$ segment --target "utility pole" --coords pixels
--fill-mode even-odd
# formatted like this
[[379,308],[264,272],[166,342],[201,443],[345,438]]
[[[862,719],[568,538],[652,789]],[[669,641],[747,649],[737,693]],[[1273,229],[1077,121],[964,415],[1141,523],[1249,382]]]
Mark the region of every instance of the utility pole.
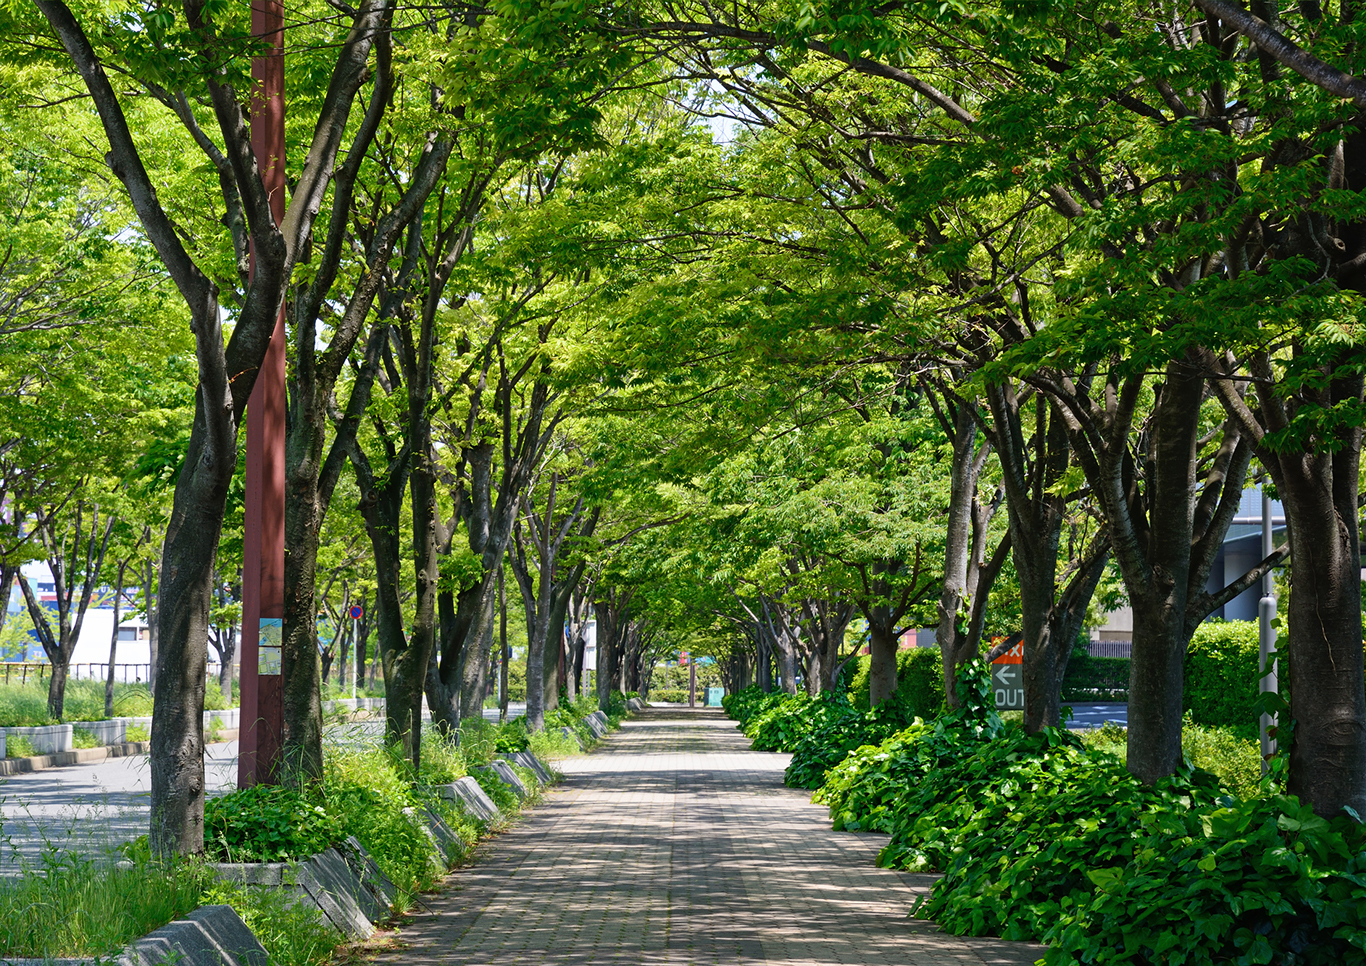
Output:
[[500,617],[499,705],[500,713],[499,718],[500,724],[507,721],[509,698],[508,692],[510,652],[507,640],[507,614],[503,564],[500,563],[498,575],[498,586]]
[[[245,477],[243,587],[243,616],[241,650],[241,729],[238,787],[276,782],[283,727],[281,670],[284,564],[285,331],[283,306],[247,406],[247,443]],[[284,100],[284,20],[282,0],[251,0],[252,36],[268,48],[252,60],[251,143],[277,225],[283,220],[286,206]]]
[[[1274,572],[1269,570],[1262,579],[1263,595],[1259,602],[1259,678],[1259,692],[1278,692],[1278,666],[1276,660],[1271,656],[1275,649],[1276,635],[1272,622],[1276,615],[1278,603],[1275,593]],[[1261,487],[1262,509],[1262,555],[1264,559],[1274,551],[1274,519],[1272,513],[1272,501],[1265,488],[1266,484],[1264,479]],[[1269,758],[1277,751],[1277,742],[1268,735],[1268,729],[1277,725],[1277,716],[1264,713],[1260,717],[1259,727],[1263,774],[1269,769]]]

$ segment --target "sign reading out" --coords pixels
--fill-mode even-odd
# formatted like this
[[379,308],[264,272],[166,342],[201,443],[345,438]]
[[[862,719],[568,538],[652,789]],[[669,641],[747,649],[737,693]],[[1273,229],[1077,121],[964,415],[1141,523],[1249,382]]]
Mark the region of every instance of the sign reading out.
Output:
[[1024,696],[1022,666],[1023,656],[1023,646],[1022,641],[992,662],[992,686],[995,697],[995,705],[997,709],[1013,709],[1024,710]]

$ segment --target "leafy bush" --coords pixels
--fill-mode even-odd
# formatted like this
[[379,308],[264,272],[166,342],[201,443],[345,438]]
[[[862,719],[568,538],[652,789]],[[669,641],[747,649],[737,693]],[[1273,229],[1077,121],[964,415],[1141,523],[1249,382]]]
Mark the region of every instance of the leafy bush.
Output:
[[9,735],[6,741],[6,758],[26,758],[36,756],[36,751],[27,736]]
[[[897,694],[922,715],[936,714],[944,702],[942,661],[938,648],[916,648],[901,649],[897,653]],[[870,705],[869,683],[871,656],[861,656],[850,686],[851,699],[856,707],[867,709]]]
[[[1236,795],[1244,798],[1257,794],[1261,779],[1261,754],[1258,740],[1244,737],[1233,729],[1204,727],[1191,722],[1188,714],[1182,730],[1183,752],[1192,765],[1210,772],[1218,778],[1222,785]],[[1127,730],[1108,721],[1102,728],[1081,733],[1081,740],[1086,747],[1112,754],[1123,764],[1127,756]]]
[[150,740],[150,736],[148,728],[142,725],[130,725],[126,728],[125,735],[126,742],[146,742]]
[[[1120,760],[1099,748],[1119,737],[1119,728],[1101,729],[1086,748],[1074,734],[1050,728],[1033,735],[1007,725],[987,706],[986,673],[979,665],[968,672],[976,707],[915,724],[876,747],[860,747],[830,773],[818,796],[829,804],[837,828],[876,828],[892,833],[878,863],[898,868],[945,873],[917,910],[950,932],[1042,941],[1048,964],[1291,964],[1366,963],[1366,931],[1361,924],[1366,902],[1366,829],[1345,817],[1327,822],[1293,798],[1262,789],[1244,801],[1225,793],[1214,775],[1186,764],[1175,777],[1148,788],[1128,774]],[[1222,747],[1228,736],[1201,729],[1190,745],[1203,753]]]
[[502,723],[498,727],[495,743],[495,748],[498,753],[507,753],[526,750],[529,741],[524,718],[516,718]]
[[733,719],[737,721],[739,727],[743,729],[751,719],[778,704],[789,695],[783,692],[766,693],[756,686],[752,686],[741,691],[724,695],[722,699],[723,710]]
[[206,852],[218,861],[233,862],[268,862],[306,858],[344,840],[340,824],[315,797],[301,791],[280,786],[255,785],[206,801],[204,823]]
[[823,784],[827,772],[841,761],[853,750],[863,745],[875,745],[903,729],[915,719],[915,711],[901,694],[897,694],[874,709],[861,713],[841,697],[832,696],[828,698],[833,707],[823,716],[812,720],[812,730],[798,740],[793,749],[793,756],[785,773],[785,783],[792,787],[814,789]]
[[746,736],[752,739],[752,748],[762,751],[791,751],[797,741],[811,729],[813,721],[808,707],[815,702],[804,692],[784,695],[780,701],[750,719],[743,729]]
[[667,703],[686,703],[688,699],[688,691],[683,689],[671,688],[661,688],[652,690],[651,695],[651,700],[656,702]]

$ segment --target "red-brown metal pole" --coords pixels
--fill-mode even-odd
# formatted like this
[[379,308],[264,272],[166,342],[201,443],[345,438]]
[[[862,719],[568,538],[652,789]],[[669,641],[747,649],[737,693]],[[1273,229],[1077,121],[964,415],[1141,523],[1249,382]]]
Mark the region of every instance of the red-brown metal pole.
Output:
[[[280,657],[284,570],[285,329],[283,308],[248,403],[244,522],[243,617],[240,657],[241,722],[238,785],[243,787],[276,781],[283,726]],[[269,44],[269,50],[252,62],[251,141],[277,225],[285,214],[283,7],[280,0],[252,0],[252,36]]]

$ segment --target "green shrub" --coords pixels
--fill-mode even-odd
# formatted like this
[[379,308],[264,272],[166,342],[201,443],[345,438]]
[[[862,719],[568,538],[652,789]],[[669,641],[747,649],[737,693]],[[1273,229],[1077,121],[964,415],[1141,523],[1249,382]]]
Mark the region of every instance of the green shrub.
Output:
[[[897,694],[922,716],[930,716],[938,713],[944,702],[943,673],[941,656],[938,648],[916,648],[901,649],[897,653]],[[869,683],[871,657],[867,655],[858,658],[858,666],[854,672],[850,689],[852,701],[856,707],[866,709],[870,706]]]
[[[818,795],[829,804],[837,827],[883,829],[891,834],[878,863],[897,868],[945,873],[915,911],[951,933],[1037,940],[1047,945],[1046,962],[1059,965],[1079,962],[1134,966],[1253,963],[1366,964],[1361,910],[1366,907],[1366,829],[1346,817],[1326,821],[1292,798],[1260,789],[1245,801],[1226,794],[1213,774],[1190,766],[1149,788],[1127,773],[1121,760],[1101,749],[1121,742],[1123,730],[1110,726],[1088,736],[1089,749],[1071,732],[1048,728],[1033,736],[1006,724],[988,707],[985,670],[970,671],[976,708],[910,726],[876,748],[862,746],[831,771]],[[1189,743],[1197,754],[1222,753],[1228,736],[1200,728]]]
[[142,725],[130,725],[126,728],[125,735],[125,741],[130,742],[146,742],[150,740],[150,736],[148,728]]
[[733,719],[737,721],[739,727],[743,729],[751,719],[778,704],[788,696],[785,692],[763,692],[758,686],[752,686],[741,691],[724,695],[722,699],[723,710]]
[[256,785],[210,799],[205,803],[204,832],[206,853],[221,862],[269,862],[304,859],[345,839],[340,824],[315,795],[281,786]]
[[[1239,797],[1249,797],[1257,793],[1261,779],[1261,754],[1258,740],[1248,738],[1233,729],[1208,727],[1194,724],[1187,715],[1182,731],[1183,754],[1193,766],[1210,772],[1216,776],[1224,787]],[[1127,756],[1127,731],[1113,722],[1107,722],[1102,728],[1081,733],[1081,740],[1086,747],[1112,754],[1123,764]]]
[[1257,697],[1259,692],[1259,635],[1257,622],[1211,620],[1202,624],[1192,637],[1186,658],[1183,705],[1197,724],[1234,728],[1247,735],[1256,734],[1258,725]]
[[72,734],[72,744],[74,748],[94,748],[100,746],[98,739],[94,733],[86,729],[74,727]]
[[810,708],[814,701],[804,691],[794,694],[784,695],[780,701],[750,719],[744,727],[744,734],[752,740],[752,748],[761,751],[790,751],[798,740],[808,732],[812,724]]
[[9,735],[6,741],[6,756],[11,759],[35,757],[37,753],[29,739],[23,736]]
[[876,745],[911,724],[915,717],[914,708],[898,693],[871,711],[860,712],[839,697],[822,695],[830,703],[830,709],[824,715],[814,718],[810,730],[794,744],[792,757],[784,776],[785,783],[791,787],[816,789],[824,782],[826,774],[853,750],[864,745]]
[[1130,660],[1121,658],[1092,657],[1084,647],[1077,647],[1070,656],[1061,689],[1061,698],[1068,701],[1127,700],[1130,675]]
[[689,693],[686,689],[668,688],[660,688],[652,690],[651,695],[651,700],[655,702],[668,703],[687,703]]
[[497,726],[497,731],[495,741],[495,749],[497,753],[506,753],[527,750],[529,739],[526,729],[525,718],[519,717],[504,722]]

